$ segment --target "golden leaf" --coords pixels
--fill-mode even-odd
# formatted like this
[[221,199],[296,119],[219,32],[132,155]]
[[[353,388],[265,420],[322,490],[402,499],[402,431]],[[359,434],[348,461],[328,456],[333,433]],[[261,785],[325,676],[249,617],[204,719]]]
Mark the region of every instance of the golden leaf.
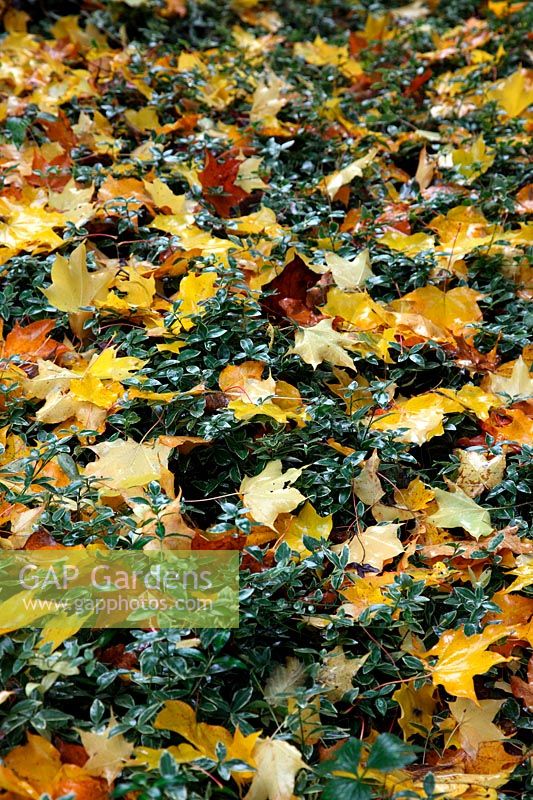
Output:
[[425,685],[417,689],[410,683],[404,683],[391,697],[400,705],[401,713],[398,723],[403,732],[403,736],[406,741],[417,735],[426,735],[431,731],[433,724],[433,717],[436,707],[436,702],[433,697],[434,693],[434,686]]
[[450,630],[446,631],[441,635],[438,643],[425,654],[424,658],[437,656],[438,660],[434,666],[429,667],[434,685],[442,684],[447,691],[457,697],[470,699],[473,703],[478,704],[474,688],[473,677],[486,672],[494,665],[511,660],[497,653],[488,651],[488,647],[499,639],[504,638],[508,630],[498,625],[486,626],[482,633],[467,636],[462,629]]
[[48,289],[41,290],[48,300],[50,304],[62,311],[73,313],[77,312],[81,309],[92,305],[94,300],[101,296],[113,281],[114,271],[108,270],[89,272],[86,265],[86,250],[85,245],[81,243],[72,253],[68,260],[62,256],[57,256],[52,267],[51,273],[52,283]]
[[[377,525],[366,528],[361,535],[354,536],[348,545],[349,549],[349,561],[358,564],[367,564],[376,568],[380,573],[383,569],[385,563],[404,551],[404,548],[398,537],[397,533],[400,527],[400,523],[391,523],[383,525]],[[335,552],[341,553],[346,544],[339,544],[332,547]]]

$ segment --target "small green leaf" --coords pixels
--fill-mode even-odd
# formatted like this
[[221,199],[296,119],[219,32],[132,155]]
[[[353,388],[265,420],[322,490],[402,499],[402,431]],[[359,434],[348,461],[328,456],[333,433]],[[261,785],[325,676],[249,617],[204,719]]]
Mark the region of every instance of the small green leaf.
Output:
[[415,755],[412,748],[407,745],[397,737],[391,734],[385,733],[378,736],[371,750],[367,763],[367,768],[380,770],[385,772],[404,767],[415,760]]

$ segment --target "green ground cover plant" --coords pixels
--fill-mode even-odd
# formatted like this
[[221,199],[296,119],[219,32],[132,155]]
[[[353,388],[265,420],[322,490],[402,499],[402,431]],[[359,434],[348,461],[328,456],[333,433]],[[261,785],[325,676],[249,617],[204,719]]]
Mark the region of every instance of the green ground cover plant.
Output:
[[84,628],[76,614],[34,626],[16,615],[0,630],[0,797],[6,800],[168,800],[313,800],[512,800],[532,792],[530,741],[533,700],[533,546],[530,529],[533,432],[531,215],[533,192],[529,155],[533,77],[527,45],[532,18],[531,4],[504,0],[416,0],[408,5],[354,0],[141,0],[40,3],[0,3],[4,29],[0,39],[0,516],[2,552],[70,549],[240,552],[239,628]]

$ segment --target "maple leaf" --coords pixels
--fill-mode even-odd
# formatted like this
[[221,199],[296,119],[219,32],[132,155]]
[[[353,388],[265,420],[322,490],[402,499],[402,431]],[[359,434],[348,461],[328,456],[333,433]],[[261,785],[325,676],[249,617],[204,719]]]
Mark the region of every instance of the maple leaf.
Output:
[[533,584],[533,557],[524,556],[518,558],[516,568],[510,571],[510,574],[516,576],[514,581],[506,588],[505,592],[510,593],[520,591],[524,588],[528,587]]
[[34,322],[22,327],[17,323],[6,337],[0,352],[2,357],[8,357],[16,355],[21,357],[26,361],[33,361],[37,359],[46,359],[59,356],[68,350],[67,346],[61,344],[49,336],[56,324],[56,320],[49,320],[45,319]]
[[507,395],[511,397],[523,396],[527,397],[533,395],[533,379],[531,376],[529,368],[521,355],[514,363],[511,374],[508,376],[503,374],[493,373],[487,376],[487,384],[491,392]]
[[112,713],[106,728],[100,732],[95,732],[83,730],[78,730],[82,744],[89,757],[83,768],[90,775],[97,777],[103,777],[111,785],[120,774],[129,761],[134,749],[134,745],[126,740],[122,734],[110,734],[116,725],[116,721]]
[[454,166],[457,171],[467,182],[471,182],[484,173],[491,167],[495,159],[494,153],[487,148],[482,134],[468,147],[463,147],[456,149],[452,149],[448,155],[439,157],[439,165],[445,167]]
[[[334,252],[329,252],[325,253],[324,258],[327,268],[332,274],[333,279],[336,285],[342,290],[354,290],[359,288],[364,285],[367,279],[373,275],[371,268],[369,251],[366,249],[359,253],[356,257],[350,260],[342,257]],[[315,268],[314,264],[311,268]]]
[[142,275],[135,265],[131,265],[122,268],[112,282],[111,289],[107,295],[96,298],[96,305],[108,309],[112,309],[120,313],[127,313],[131,310],[144,309],[150,309],[155,292],[155,280],[152,275],[146,276]]
[[435,242],[434,237],[423,233],[418,233],[410,235],[401,232],[401,231],[394,230],[384,234],[379,240],[379,244],[385,245],[393,250],[401,252],[410,257],[414,257],[420,253],[433,249]]
[[228,217],[232,209],[248,196],[247,192],[235,183],[241,162],[233,157],[221,162],[217,161],[211,153],[207,150],[204,169],[197,174],[204,191],[204,196],[215,208],[218,214],[223,217]]
[[424,660],[433,656],[437,656],[437,661],[435,665],[429,667],[434,685],[442,684],[447,691],[459,698],[470,699],[473,703],[478,704],[474,688],[473,677],[486,672],[494,665],[511,660],[498,653],[488,651],[488,647],[498,640],[504,637],[510,630],[498,625],[485,627],[482,633],[467,636],[462,629],[443,631],[437,644],[424,654]]
[[327,301],[322,311],[333,317],[340,317],[362,331],[371,331],[386,325],[394,324],[395,320],[394,315],[387,311],[384,307],[373,300],[367,292],[347,293],[333,286],[328,292]]
[[504,701],[491,699],[480,700],[476,703],[467,698],[461,698],[449,704],[449,708],[454,721],[453,734],[447,741],[447,746],[454,745],[461,747],[469,756],[474,757],[477,753],[481,744],[485,742],[497,741],[505,739],[505,735],[492,721],[499,712]]
[[52,283],[48,289],[40,289],[51,305],[64,312],[75,313],[81,309],[92,305],[93,301],[101,295],[110,285],[114,277],[114,272],[110,270],[105,270],[89,273],[86,264],[86,250],[85,245],[81,243],[72,253],[68,260],[62,256],[57,256],[52,267],[51,273]]
[[191,317],[206,313],[205,302],[216,295],[217,290],[216,285],[218,278],[218,273],[210,271],[205,271],[198,275],[191,273],[185,276],[181,281],[179,290],[174,299],[180,301],[179,318],[179,323],[185,330],[189,330],[195,325],[194,321]]
[[[349,562],[357,564],[367,564],[382,572],[385,563],[404,551],[404,548],[397,535],[400,524],[395,523],[367,527],[360,535],[354,537],[349,543]],[[345,543],[331,547],[335,552],[342,553]]]
[[380,479],[377,473],[380,464],[380,460],[376,449],[368,460],[364,461],[361,471],[357,477],[353,479],[352,484],[355,495],[366,505],[373,506],[382,498],[385,492],[382,487]]
[[435,499],[438,505],[438,511],[427,517],[427,520],[437,527],[446,528],[462,527],[477,540],[481,537],[489,535],[493,529],[490,520],[490,515],[488,511],[480,506],[459,487],[455,486],[453,492],[448,492],[435,488]]
[[392,599],[382,593],[381,589],[385,586],[387,586],[394,582],[394,576],[389,573],[384,573],[381,575],[369,574],[362,578],[350,574],[352,584],[342,589],[342,595],[349,601],[342,606],[346,614],[356,619],[371,606],[384,605],[391,605]]
[[276,118],[279,111],[283,108],[287,101],[281,94],[288,89],[286,82],[271,72],[268,72],[258,80],[257,85],[252,97],[252,102],[249,117],[251,123],[259,123],[263,127],[275,126],[278,123]]
[[503,479],[506,467],[506,454],[502,453],[491,457],[486,453],[475,450],[456,450],[455,455],[459,457],[459,469],[456,480],[456,485],[467,495],[471,498],[475,498],[486,490],[495,488]]
[[504,80],[497,83],[494,88],[490,90],[489,97],[497,102],[504,110],[508,116],[515,117],[521,114],[533,101],[533,88],[531,79],[532,75],[530,70],[520,69],[510,75]]
[[104,490],[108,488],[117,491],[145,486],[151,481],[166,482],[168,459],[172,448],[161,444],[138,443],[131,439],[123,440],[117,439],[111,442],[105,442],[89,447],[97,456],[97,460],[87,465],[84,471],[85,476],[97,479],[97,485]]
[[292,800],[297,772],[307,767],[299,751],[292,745],[282,739],[268,738],[258,742],[254,749],[254,757],[256,770],[250,787],[243,800]]
[[255,190],[263,190],[269,188],[259,175],[259,171],[264,158],[252,157],[241,161],[235,183],[245,191],[249,193]]
[[[183,701],[167,700],[154,721],[154,728],[161,730],[169,730],[177,733],[185,739],[186,743],[171,747],[167,750],[178,763],[189,763],[205,757],[218,762],[217,745],[221,742],[225,747],[227,760],[235,759],[250,764],[253,768],[256,764],[255,754],[260,732],[255,732],[245,736],[237,729],[233,735],[225,727],[198,722],[195,710]],[[135,751],[136,762],[147,765],[151,768],[157,769],[161,756],[166,750],[138,747]],[[245,780],[251,778],[251,772],[234,772],[234,778]]]
[[274,523],[279,513],[291,511],[306,499],[292,484],[300,477],[303,469],[291,468],[284,473],[282,471],[282,464],[279,459],[268,463],[260,473],[253,477],[246,477],[242,480],[239,490],[244,505],[249,511],[254,520],[274,529]]
[[0,767],[0,787],[8,792],[5,797],[14,800],[21,798],[36,800],[46,794],[55,798],[71,794],[81,798],[86,797],[92,800],[109,800],[109,786],[105,780],[88,774],[84,768],[68,763],[62,764],[60,751],[43,737],[28,733],[28,742],[10,751],[3,759],[3,763]]
[[377,149],[372,149],[364,156],[355,160],[342,169],[331,174],[325,178],[319,183],[318,187],[332,202],[337,193],[342,187],[351,182],[354,178],[363,176],[363,171],[374,159],[377,153]]
[[480,293],[467,287],[458,287],[445,292],[435,286],[429,285],[409,293],[391,304],[391,308],[401,312],[414,311],[424,316],[437,325],[443,326],[455,334],[466,334],[468,330],[466,326],[476,322],[483,317],[476,301],[481,297]]
[[347,658],[345,653],[343,647],[339,645],[329,652],[324,658],[317,677],[317,680],[327,688],[327,696],[333,702],[340,701],[347,692],[353,690],[353,685],[352,680],[369,658],[370,653],[354,658]]
[[328,538],[333,526],[333,519],[332,515],[320,516],[308,500],[297,515],[290,518],[286,526],[282,526],[278,522],[277,527],[280,532],[283,528],[282,536],[279,540],[279,544],[284,543],[288,545],[292,550],[297,552],[302,558],[309,555],[310,551],[305,546],[303,540],[304,535],[319,540]]
[[354,349],[354,341],[348,334],[335,331],[332,326],[334,322],[330,319],[325,319],[311,327],[297,329],[295,336],[295,345],[286,352],[289,354],[293,353],[298,355],[315,369],[318,365],[324,361],[334,365],[349,367],[355,370],[355,365],[352,358],[348,356],[344,349]]
[[264,691],[265,700],[271,705],[275,706],[287,701],[287,698],[291,696],[297,688],[301,687],[305,682],[305,667],[296,657],[289,657],[284,665],[278,664],[271,672],[265,684]]
[[437,705],[434,699],[434,686],[425,685],[417,689],[411,684],[405,683],[393,693],[392,698],[400,705],[401,713],[398,723],[403,732],[403,736],[406,741],[417,735],[424,735],[431,731],[433,724],[433,715]]
[[319,66],[323,66],[328,65],[336,67],[347,77],[353,78],[363,73],[361,65],[354,59],[350,58],[347,45],[338,46],[329,44],[317,35],[313,42],[299,42],[295,43],[294,50],[295,55],[303,58],[307,63]]

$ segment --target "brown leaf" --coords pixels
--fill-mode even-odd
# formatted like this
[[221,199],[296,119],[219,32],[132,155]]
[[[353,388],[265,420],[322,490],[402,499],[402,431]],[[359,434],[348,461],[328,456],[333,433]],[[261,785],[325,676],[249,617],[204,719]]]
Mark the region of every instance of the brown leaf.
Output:
[[[308,268],[301,258],[297,256],[289,262],[277,277],[264,287],[265,297],[262,304],[269,313],[277,317],[288,317],[303,325],[313,324],[323,319],[323,315],[314,311],[313,297],[309,298],[309,290],[317,284],[317,274]],[[271,296],[265,295],[272,292]]]
[[247,197],[248,193],[235,184],[241,161],[235,158],[229,158],[224,161],[219,161],[207,150],[204,169],[198,173],[198,178],[204,190],[203,195],[215,208],[218,214],[223,217],[229,217],[231,210]]
[[24,546],[23,550],[57,549],[66,549],[65,546],[55,540],[51,534],[43,528],[40,528],[30,535]]

